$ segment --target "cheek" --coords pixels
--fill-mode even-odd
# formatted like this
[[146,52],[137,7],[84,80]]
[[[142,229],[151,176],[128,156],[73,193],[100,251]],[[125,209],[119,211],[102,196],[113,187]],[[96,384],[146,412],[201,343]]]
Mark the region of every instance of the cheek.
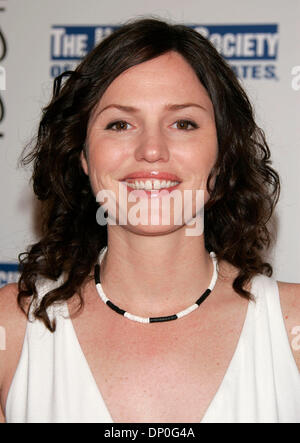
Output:
[[99,172],[101,174],[115,173],[122,163],[124,157],[122,152],[112,149],[108,150],[102,149],[97,149],[97,151],[91,156],[91,160],[94,164],[96,168]]
[[116,180],[120,178],[119,175],[125,159],[125,152],[115,147],[114,148],[110,142],[109,146],[103,142],[96,143],[90,143],[88,150],[89,168],[88,168],[91,185],[95,193],[102,189],[110,188],[114,179]]
[[192,146],[187,150],[183,151],[180,157],[180,162],[182,166],[182,170],[186,170],[190,174],[191,178],[195,185],[201,185],[201,189],[205,187],[207,179],[212,169],[216,162],[218,152],[217,143],[213,141],[209,143],[197,143]]

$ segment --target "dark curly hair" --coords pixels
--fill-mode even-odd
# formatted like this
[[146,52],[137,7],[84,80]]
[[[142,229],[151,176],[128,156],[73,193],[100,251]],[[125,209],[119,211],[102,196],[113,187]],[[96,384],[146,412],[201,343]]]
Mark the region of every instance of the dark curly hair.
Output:
[[[101,249],[107,245],[107,227],[96,223],[96,213],[99,206],[92,191],[89,180],[81,168],[80,155],[84,152],[88,121],[92,111],[107,88],[117,76],[129,68],[159,56],[169,51],[176,51],[188,62],[207,91],[214,107],[218,141],[218,156],[217,161],[208,178],[207,184],[210,196],[205,208],[205,246],[209,251],[214,250],[219,260],[225,260],[240,270],[233,282],[233,289],[243,297],[252,298],[245,286],[255,274],[272,275],[272,266],[264,261],[263,253],[270,246],[272,237],[267,225],[279,197],[280,189],[279,176],[270,165],[270,152],[263,132],[255,123],[251,105],[235,74],[208,40],[189,27],[178,24],[170,24],[154,18],[145,18],[126,23],[101,42],[85,57],[74,71],[69,71],[56,78],[52,99],[44,109],[37,136],[29,152],[24,148],[20,161],[23,166],[33,162],[33,190],[41,203],[41,239],[19,255],[21,273],[18,285],[18,304],[26,315],[25,301],[32,296],[31,303],[37,298],[36,280],[41,277],[56,280],[63,272],[66,277],[62,285],[46,294],[34,311],[35,318],[41,319],[50,331],[55,331],[55,319],[50,321],[46,309],[54,303],[68,300],[76,293],[79,297],[79,309],[83,308],[84,302],[80,289],[85,280],[91,278],[91,272]],[[214,187],[210,188],[212,178],[217,171],[217,177]],[[66,75],[64,85],[59,84]]]

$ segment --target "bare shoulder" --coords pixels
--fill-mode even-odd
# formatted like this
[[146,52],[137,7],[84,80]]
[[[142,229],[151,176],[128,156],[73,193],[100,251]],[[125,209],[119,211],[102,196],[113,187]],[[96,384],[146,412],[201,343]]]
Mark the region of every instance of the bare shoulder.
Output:
[[[0,388],[3,375],[4,366],[8,360],[9,350],[13,348],[7,343],[15,344],[15,339],[18,337],[26,323],[26,318],[19,307],[17,301],[18,291],[18,287],[16,283],[12,283],[0,288],[0,363]],[[5,353],[5,358],[3,358],[3,353]]]
[[[18,293],[18,287],[17,283],[10,283],[0,288],[0,303],[3,303],[5,299],[7,300],[11,300],[12,297],[16,297]],[[1,311],[0,313],[1,315]]]
[[17,303],[18,290],[18,286],[16,283],[12,283],[0,288],[0,325],[10,328],[11,327],[16,328],[16,322],[21,316],[25,317]]
[[[17,284],[13,283],[0,288],[0,406],[2,402],[1,401],[2,387],[5,382],[7,374],[14,362],[22,344],[24,338],[27,320],[26,317],[19,307],[17,302],[18,288]],[[0,409],[0,423],[1,421],[1,407]]]
[[[27,322],[27,319],[25,315],[22,311],[18,304],[17,298],[18,294],[18,286],[16,283],[12,283],[0,288],[0,325],[3,335],[5,329],[6,335],[6,344],[11,343],[15,344],[15,340],[17,340],[24,330]],[[25,308],[25,310],[27,306],[27,302]],[[0,362],[4,360],[0,359]]]
[[289,283],[277,281],[278,286],[281,304],[285,318],[287,317],[295,321],[297,321],[300,325],[300,284],[296,283]]
[[298,367],[300,372],[300,284],[294,283],[289,283],[277,281],[278,285],[280,298],[281,307],[288,335],[292,350]]

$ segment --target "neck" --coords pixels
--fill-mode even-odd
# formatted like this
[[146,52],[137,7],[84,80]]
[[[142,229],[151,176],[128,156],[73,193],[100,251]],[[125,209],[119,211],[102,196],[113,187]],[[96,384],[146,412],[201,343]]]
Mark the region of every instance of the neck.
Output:
[[142,236],[126,232],[126,237],[121,230],[115,230],[108,235],[108,249],[101,265],[101,281],[104,292],[118,306],[137,315],[147,316],[168,315],[181,310],[194,303],[207,288],[211,280],[213,272],[213,264],[208,252],[205,248],[203,235],[199,237],[188,237],[176,231],[163,236]]

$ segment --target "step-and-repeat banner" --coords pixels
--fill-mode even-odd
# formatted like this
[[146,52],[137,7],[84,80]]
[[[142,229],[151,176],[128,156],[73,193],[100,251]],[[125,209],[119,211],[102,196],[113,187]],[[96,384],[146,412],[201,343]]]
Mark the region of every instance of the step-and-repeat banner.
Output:
[[184,23],[207,37],[230,64],[245,87],[255,108],[257,121],[264,130],[271,149],[273,164],[281,176],[282,192],[274,219],[274,225],[277,232],[277,241],[269,256],[275,271],[274,275],[277,280],[300,282],[300,237],[299,233],[300,197],[300,139],[299,135],[300,95],[300,0],[257,0],[238,2],[234,0],[203,0],[154,0],[146,3],[139,0],[105,0],[0,0],[0,175],[1,179],[0,196],[1,213],[0,228],[0,286],[18,279],[17,255],[38,238],[38,206],[29,183],[30,171],[18,168],[17,163],[23,147],[31,140],[37,128],[42,108],[48,101],[52,90],[53,78],[66,70],[72,70],[80,60],[100,41],[123,23],[135,17],[153,17],[166,19],[174,23]]

